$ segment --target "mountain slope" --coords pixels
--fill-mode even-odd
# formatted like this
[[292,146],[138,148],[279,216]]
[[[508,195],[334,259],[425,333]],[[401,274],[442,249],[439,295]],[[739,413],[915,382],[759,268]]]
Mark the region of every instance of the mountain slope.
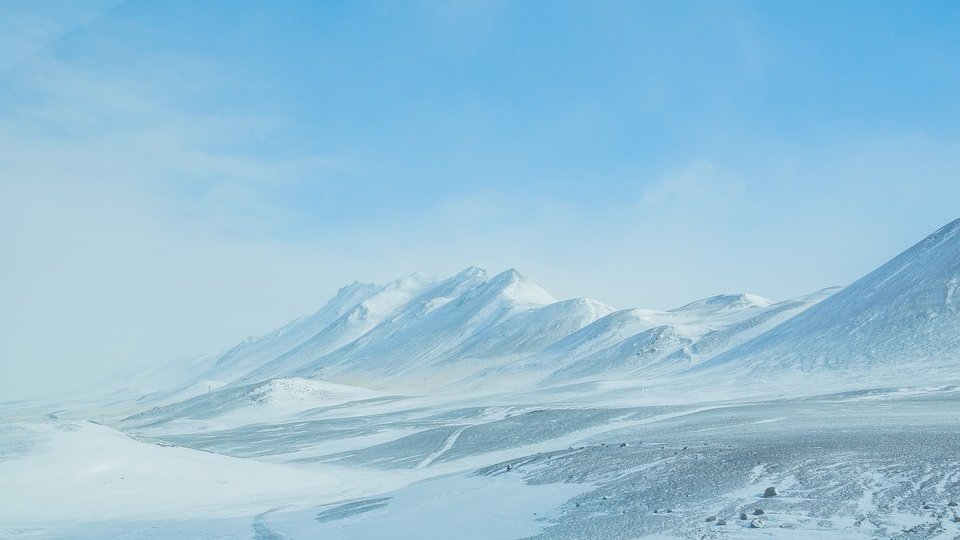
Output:
[[[229,396],[275,379],[328,380],[363,388],[410,392],[463,383],[479,389],[494,389],[502,385],[563,384],[576,381],[660,376],[679,373],[750,339],[830,295],[830,290],[778,304],[751,294],[722,295],[700,300],[670,311],[642,309],[618,310],[591,299],[560,300],[512,268],[490,278],[483,269],[472,267],[442,281],[415,274],[382,286],[358,283],[345,287],[317,313],[297,320],[270,334],[247,340],[224,353],[166,369],[167,380],[176,380],[167,390],[141,398],[143,406],[166,406],[222,388]],[[201,398],[204,404],[213,404],[221,393]]]
[[753,340],[727,352],[704,364],[703,369],[717,368],[777,372],[788,370],[810,372],[829,370],[906,370],[912,367],[928,372],[955,369],[960,362],[960,219],[945,226],[882,266],[831,297]]
[[546,379],[547,384],[594,378],[618,378],[641,375],[647,377],[675,374],[751,339],[831,295],[837,289],[828,289],[804,297],[777,303],[749,294],[725,295],[707,298],[667,312],[657,312],[649,310],[625,310],[606,317],[555,345],[551,350],[563,351],[556,361],[559,368]]

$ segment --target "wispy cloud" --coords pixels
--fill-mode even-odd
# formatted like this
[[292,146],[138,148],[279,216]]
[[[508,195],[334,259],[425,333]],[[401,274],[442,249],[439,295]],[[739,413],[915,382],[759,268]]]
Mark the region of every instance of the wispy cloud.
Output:
[[119,4],[125,0],[94,0],[86,2],[76,2],[49,0],[38,0],[27,2],[8,2],[2,7],[3,15],[0,19],[0,72],[15,66],[41,52],[47,47],[69,33],[89,23]]
[[[929,46],[891,64],[902,42],[863,26],[864,41],[849,51],[858,69],[821,55],[825,43],[848,43],[848,25],[821,27],[815,41],[761,4],[691,14],[677,4],[608,4],[598,9],[562,5],[546,14],[535,4],[472,3],[398,8],[383,4],[239,4],[23,2],[4,7],[0,35],[0,354],[20,369],[0,384],[0,392],[26,391],[26,378],[45,372],[63,384],[135,360],[158,360],[216,349],[317,308],[338,286],[355,279],[382,281],[420,269],[441,276],[475,263],[493,270],[516,266],[560,295],[592,296],[615,305],[669,308],[712,293],[746,291],[781,298],[848,281],[956,215],[960,167],[950,79],[943,75],[953,35],[925,19],[932,41],[944,46],[935,63],[921,65]],[[902,72],[933,78],[938,84],[918,84]],[[881,81],[882,93],[863,93]]]
[[699,212],[713,208],[721,208],[732,205],[745,193],[746,184],[742,176],[722,170],[715,164],[706,160],[696,160],[681,167],[664,172],[658,179],[643,190],[638,202],[639,210],[644,211],[655,211],[659,212],[687,207],[691,212]]
[[[190,71],[176,58],[145,73],[142,66],[86,66],[43,53],[5,73],[7,93],[0,121],[0,249],[4,254],[0,293],[5,307],[0,315],[0,356],[14,362],[0,389],[7,396],[51,390],[133,360],[155,361],[225,347],[239,335],[265,331],[293,315],[313,310],[348,272],[330,271],[337,279],[305,290],[319,269],[344,267],[336,256],[319,249],[302,250],[285,240],[287,231],[300,229],[308,216],[287,206],[277,192],[321,179],[326,171],[350,168],[354,163],[334,157],[248,151],[251,142],[271,135],[276,126],[271,117],[217,115],[183,106],[191,96]],[[56,366],[45,381],[26,382],[38,365]]]

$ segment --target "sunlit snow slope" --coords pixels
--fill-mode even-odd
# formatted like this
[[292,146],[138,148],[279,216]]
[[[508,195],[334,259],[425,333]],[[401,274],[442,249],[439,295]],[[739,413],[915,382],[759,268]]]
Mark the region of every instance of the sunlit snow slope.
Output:
[[[416,274],[383,286],[355,283],[344,288],[317,313],[293,322],[271,334],[247,340],[227,352],[191,362],[171,363],[161,367],[167,390],[145,395],[140,401],[146,405],[170,404],[218,390],[221,394],[199,399],[207,403],[276,380],[321,380],[381,391],[408,393],[526,387],[531,388],[596,380],[657,379],[672,376],[696,376],[711,372],[746,375],[761,369],[768,376],[791,371],[814,372],[831,369],[880,370],[925,361],[929,368],[953,369],[960,356],[960,221],[955,221],[844,290],[833,288],[777,303],[752,294],[727,294],[696,301],[670,311],[613,308],[591,299],[560,299],[513,269],[492,276],[474,266],[444,280]],[[136,378],[127,381],[129,388],[148,386]]]
[[716,296],[670,311],[639,309],[616,310],[592,299],[559,299],[513,269],[490,277],[483,269],[470,268],[452,277],[438,281],[418,274],[380,286],[356,283],[344,288],[317,313],[290,323],[276,332],[247,340],[226,352],[191,362],[170,363],[163,366],[164,378],[180,377],[169,389],[142,397],[143,404],[171,404],[190,398],[183,406],[193,411],[202,404],[215,410],[233,410],[248,402],[251,389],[275,380],[326,380],[363,388],[414,392],[467,385],[473,388],[564,383],[585,379],[676,373],[750,339],[832,294],[832,289],[779,304],[750,294]]
[[942,372],[955,371],[960,365],[960,228],[960,219],[945,226],[884,265],[824,301],[757,338],[712,359],[704,368],[762,371],[773,374],[789,371],[815,372],[850,371],[863,375],[872,371],[909,373],[913,369],[915,380]]
[[[9,404],[0,410],[0,538],[424,538],[429,537],[574,539],[589,538],[953,538],[960,535],[960,483],[957,476],[960,345],[960,221],[950,224],[852,285],[777,302],[749,294],[718,295],[671,310],[616,309],[590,299],[560,299],[512,269],[493,276],[475,267],[443,280],[416,274],[383,286],[356,283],[344,288],[318,312],[221,353],[114,377],[94,394],[68,399]],[[777,497],[763,496],[771,485],[781,491]]]

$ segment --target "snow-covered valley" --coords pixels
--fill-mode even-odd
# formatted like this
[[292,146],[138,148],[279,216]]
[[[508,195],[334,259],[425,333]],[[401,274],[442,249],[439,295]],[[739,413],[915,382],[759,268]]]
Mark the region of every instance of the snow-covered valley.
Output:
[[960,538],[960,308],[955,292],[960,274],[960,223],[958,219],[855,283],[777,302],[746,293],[714,296],[669,311],[616,309],[593,299],[559,299],[514,269],[492,276],[475,267],[443,280],[416,274],[382,286],[357,283],[345,287],[319,311],[222,353],[116,376],[76,396],[0,404],[0,538],[570,538]]

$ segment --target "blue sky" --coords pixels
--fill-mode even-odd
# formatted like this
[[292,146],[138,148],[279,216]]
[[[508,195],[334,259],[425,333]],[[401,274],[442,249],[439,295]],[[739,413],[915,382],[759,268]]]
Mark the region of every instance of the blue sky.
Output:
[[0,353],[15,375],[0,382],[0,395],[29,395],[75,383],[129,364],[211,352],[316,308],[341,285],[355,279],[381,282],[419,270],[445,276],[470,265],[518,269],[562,296],[591,296],[617,306],[667,308],[720,292],[749,291],[779,300],[855,279],[960,214],[960,77],[957,2],[202,2],[14,1],[0,5],[0,246],[4,253]]

